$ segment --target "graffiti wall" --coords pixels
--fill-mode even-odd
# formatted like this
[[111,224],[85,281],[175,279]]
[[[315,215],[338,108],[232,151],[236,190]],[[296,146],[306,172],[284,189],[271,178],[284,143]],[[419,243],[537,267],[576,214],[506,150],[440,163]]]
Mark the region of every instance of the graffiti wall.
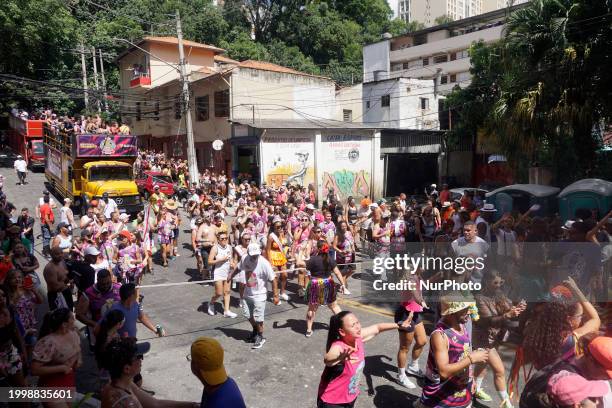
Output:
[[322,192],[325,196],[331,187],[343,201],[349,196],[354,196],[358,203],[363,196],[371,194],[372,143],[371,138],[352,135],[323,135],[322,141],[320,174],[322,178]]
[[261,163],[263,178],[269,185],[278,186],[286,182],[290,184],[296,184],[304,186],[314,182],[314,165],[315,157],[313,137],[264,137],[262,140],[262,163]]

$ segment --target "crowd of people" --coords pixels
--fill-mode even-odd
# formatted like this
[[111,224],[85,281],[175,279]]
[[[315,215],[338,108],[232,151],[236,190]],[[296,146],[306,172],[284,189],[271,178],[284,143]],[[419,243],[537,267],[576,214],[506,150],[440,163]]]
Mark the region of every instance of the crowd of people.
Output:
[[[67,198],[62,207],[44,190],[32,216],[29,208],[18,210],[0,193],[0,283],[0,345],[0,373],[11,386],[26,386],[26,373],[38,377],[39,386],[73,386],[82,355],[75,320],[80,321],[100,368],[102,406],[147,406],[153,397],[142,388],[141,360],[150,345],[138,342],[138,322],[160,337],[166,332],[146,315],[138,288],[145,274],[160,266],[165,269],[180,256],[189,256],[179,244],[180,230],[190,230],[191,255],[203,282],[214,286],[206,312],[232,319],[239,315],[230,307],[232,295],[239,297],[241,311],[253,328],[246,341],[259,350],[265,345],[264,326],[268,304],[278,305],[289,300],[306,303],[304,338],[312,337],[317,309],[325,305],[332,311],[324,357],[324,368],[316,398],[317,407],[353,407],[359,394],[359,377],[365,365],[365,343],[384,331],[398,330],[397,382],[405,388],[417,389],[415,378],[422,379],[422,391],[416,407],[470,407],[474,400],[492,401],[481,385],[489,368],[503,408],[513,407],[512,394],[520,396],[520,407],[610,406],[612,395],[607,379],[612,378],[612,340],[609,327],[603,327],[595,295],[605,289],[603,267],[599,263],[582,288],[570,275],[560,280],[545,267],[541,274],[525,273],[525,262],[553,263],[553,255],[529,245],[554,242],[591,243],[607,255],[612,244],[612,212],[604,215],[579,209],[574,219],[562,225],[554,218],[533,217],[534,207],[525,213],[496,216],[497,208],[469,191],[453,202],[448,186],[431,185],[422,197],[397,196],[392,200],[351,197],[344,201],[331,189],[325,197],[317,197],[313,186],[288,185],[272,186],[205,170],[196,185],[190,185],[187,164],[152,151],[140,151],[136,171],[157,171],[171,177],[177,188],[187,192],[181,209],[177,196],[168,197],[155,187],[146,208],[133,219],[121,213],[108,193],[90,203],[85,215],[77,219]],[[351,295],[357,269],[366,280],[369,259],[402,253],[415,245],[421,253],[462,257],[476,255],[497,261],[464,273],[419,270],[408,275],[388,270],[382,280],[438,281],[445,279],[481,284],[482,290],[433,296],[419,290],[409,292],[396,304],[394,321],[361,328],[357,314],[342,309],[338,298]],[[245,406],[236,383],[224,371],[222,345],[204,337],[193,344],[190,355],[193,372],[205,386],[204,406]],[[513,370],[507,374],[497,348],[512,342],[517,348]],[[48,310],[40,328],[34,312],[44,297],[40,289],[40,275],[46,281]],[[42,236],[42,253],[49,261],[41,270],[34,252],[36,223]],[[526,365],[535,370],[517,390],[518,376]],[[419,366],[419,357],[429,344],[426,367]],[[156,401],[162,406],[188,406],[171,401]],[[428,333],[425,324],[433,319],[433,330]]]
[[86,116],[82,115],[78,117],[67,115],[59,115],[50,109],[42,109],[30,113],[22,109],[14,108],[11,113],[14,116],[26,120],[41,120],[45,121],[49,128],[56,132],[65,131],[77,133],[87,133],[91,134],[98,133],[107,133],[114,134],[119,133],[126,134],[130,134],[130,130],[129,125],[112,120],[108,121],[104,120],[99,114]]

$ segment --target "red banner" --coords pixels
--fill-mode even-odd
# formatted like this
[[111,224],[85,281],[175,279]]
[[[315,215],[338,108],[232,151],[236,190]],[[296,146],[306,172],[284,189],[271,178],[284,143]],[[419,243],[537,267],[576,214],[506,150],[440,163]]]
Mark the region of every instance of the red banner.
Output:
[[86,134],[84,135],[77,135],[77,157],[102,157],[125,156],[137,156],[137,140],[136,136],[117,134]]

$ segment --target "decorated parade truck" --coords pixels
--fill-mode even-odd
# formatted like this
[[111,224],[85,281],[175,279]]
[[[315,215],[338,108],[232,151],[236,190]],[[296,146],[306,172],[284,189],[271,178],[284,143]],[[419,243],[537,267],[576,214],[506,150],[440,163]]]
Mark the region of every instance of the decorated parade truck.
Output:
[[30,168],[35,169],[43,169],[45,164],[44,158],[43,139],[43,128],[45,121],[41,120],[28,120],[15,115],[10,115],[9,120],[9,129],[6,134],[7,134],[6,144],[17,154],[21,155],[27,163]]
[[133,166],[137,156],[137,140],[136,136],[122,134],[76,134],[72,132],[59,131],[46,127],[44,134],[44,144],[46,163],[45,172],[49,189],[63,198],[67,197],[73,199],[73,206],[83,214],[89,206],[91,201],[101,199],[104,193],[108,193],[109,197],[114,199],[122,213],[134,214],[142,210],[144,205],[135,182]]

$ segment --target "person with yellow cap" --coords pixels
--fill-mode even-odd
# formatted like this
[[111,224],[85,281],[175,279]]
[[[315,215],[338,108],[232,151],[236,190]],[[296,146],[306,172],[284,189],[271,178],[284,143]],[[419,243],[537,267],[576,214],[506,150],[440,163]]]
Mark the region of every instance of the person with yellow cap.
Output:
[[191,352],[188,358],[191,363],[191,372],[201,381],[204,386],[200,408],[224,408],[228,407],[237,408],[246,408],[246,406],[238,386],[234,380],[228,376],[224,366],[224,350],[218,341],[212,338],[206,337],[201,337],[192,343],[191,348]]
[[430,347],[425,377],[425,382],[420,399],[415,403],[415,407],[469,407],[473,404],[472,385],[472,373],[471,366],[476,363],[486,363],[488,359],[488,350],[482,350],[472,351],[470,335],[465,325],[470,318],[470,308],[474,306],[473,302],[465,301],[465,298],[449,295],[441,299],[442,315],[430,337]]

